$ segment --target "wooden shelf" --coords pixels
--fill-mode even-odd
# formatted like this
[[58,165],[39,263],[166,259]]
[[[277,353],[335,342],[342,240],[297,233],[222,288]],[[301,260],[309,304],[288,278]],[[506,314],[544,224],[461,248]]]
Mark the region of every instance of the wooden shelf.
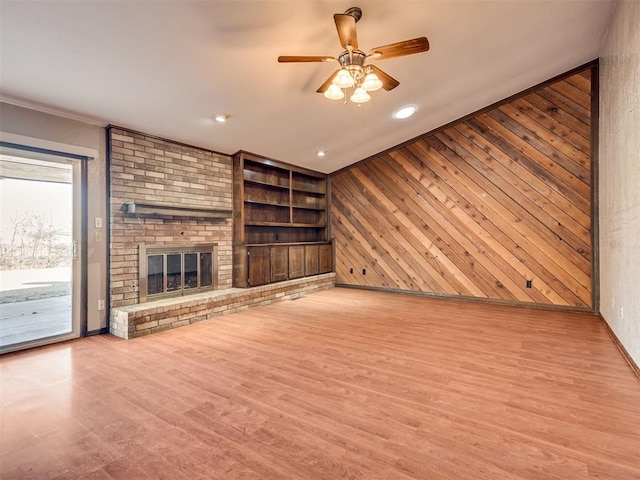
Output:
[[252,221],[245,221],[245,225],[251,226],[272,227],[281,227],[286,226],[284,227],[292,226],[292,223],[276,222]]
[[311,195],[314,196],[322,197],[326,196],[326,193],[324,192],[317,191],[304,189],[300,188],[292,187],[291,190],[295,192],[298,192]]
[[326,227],[326,223],[317,223],[313,224],[303,223],[292,223],[291,225],[295,227],[306,228],[324,228]]
[[326,195],[326,180],[316,175],[307,174],[299,172],[292,171],[291,180],[291,186],[292,190],[320,195]]
[[300,223],[278,222],[264,222],[252,221],[248,221],[244,224],[250,226],[273,227],[283,227],[300,228],[304,227],[309,228],[322,228],[326,227],[326,223],[318,223],[314,224]]
[[245,199],[244,202],[245,204],[274,206],[278,207],[289,208],[291,206],[295,209],[301,209],[310,210],[323,211],[326,209],[323,207],[318,207],[306,205],[290,205],[289,203],[282,203],[266,201],[258,200],[251,200]]
[[265,201],[251,200],[244,199],[244,203],[247,203],[257,205],[266,205],[280,207],[288,208],[291,206],[287,203],[281,203]]
[[226,210],[179,205],[174,205],[157,203],[143,202],[126,202],[123,206],[125,214],[135,216],[177,217],[182,217],[203,218],[223,220],[232,217],[232,210]]
[[[245,245],[247,247],[266,246],[298,246],[302,244],[299,242],[274,242],[270,243],[250,244]],[[326,245],[330,242],[323,241],[319,241],[317,242],[304,242],[303,246],[304,245]]]
[[241,151],[233,156],[234,207],[233,286],[246,287],[316,274],[331,270],[333,251],[331,243],[328,239],[328,229],[329,217],[327,191],[328,175]]
[[302,206],[304,205],[293,205],[293,208],[296,209],[314,210],[319,211],[324,211],[325,209],[324,207]]
[[287,185],[283,185],[271,183],[266,182],[252,179],[244,178],[244,182],[268,187],[280,189],[288,190],[291,188]]

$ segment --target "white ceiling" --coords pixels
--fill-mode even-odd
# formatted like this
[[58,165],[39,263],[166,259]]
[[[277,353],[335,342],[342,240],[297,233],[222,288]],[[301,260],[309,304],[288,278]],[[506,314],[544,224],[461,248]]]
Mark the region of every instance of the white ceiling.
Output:
[[[393,1],[295,1],[273,0],[251,1],[4,1],[0,1],[0,96],[2,100],[104,125],[110,123],[229,154],[241,149],[321,171],[330,172],[400,143],[598,57],[615,2],[611,0]],[[401,83],[394,91],[374,91],[371,101],[361,106],[328,100],[314,91],[335,69],[334,63],[278,64],[278,55],[338,55],[341,51],[332,16],[354,5],[362,8],[363,16],[356,26],[361,50],[426,35],[432,47],[429,52],[375,63]],[[392,120],[392,111],[405,104],[417,104],[419,112],[407,121]],[[209,118],[218,111],[231,114],[228,124],[218,125]],[[329,152],[323,160],[314,156],[319,148]]]

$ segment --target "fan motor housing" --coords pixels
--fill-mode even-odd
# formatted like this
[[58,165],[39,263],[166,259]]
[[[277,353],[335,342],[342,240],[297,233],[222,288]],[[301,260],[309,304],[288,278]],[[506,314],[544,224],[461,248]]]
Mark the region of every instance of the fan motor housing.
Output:
[[366,59],[366,54],[359,50],[352,50],[351,55],[349,51],[345,51],[339,55],[338,60],[343,67],[347,68],[350,66],[358,66],[362,67]]
[[337,58],[343,68],[347,69],[351,74],[354,78],[358,78],[362,76],[364,72],[364,68],[363,66],[366,59],[366,54],[359,50],[354,50],[350,53],[349,51],[345,51]]

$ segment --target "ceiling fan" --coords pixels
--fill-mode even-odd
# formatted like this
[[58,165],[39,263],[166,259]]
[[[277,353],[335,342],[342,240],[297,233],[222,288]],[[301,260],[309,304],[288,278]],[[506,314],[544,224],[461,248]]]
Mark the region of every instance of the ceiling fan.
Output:
[[329,99],[341,99],[345,97],[345,90],[354,86],[354,91],[350,99],[355,103],[364,103],[370,99],[368,92],[383,88],[388,91],[393,89],[399,85],[398,81],[374,65],[366,64],[367,60],[382,60],[429,51],[429,42],[425,36],[374,48],[367,54],[358,49],[358,43],[356,31],[356,23],[362,18],[362,10],[356,6],[348,9],[342,14],[334,14],[334,19],[341,45],[345,50],[338,57],[324,56],[279,56],[277,61],[281,63],[314,62],[338,62],[341,66],[317,89],[317,93],[322,93]]

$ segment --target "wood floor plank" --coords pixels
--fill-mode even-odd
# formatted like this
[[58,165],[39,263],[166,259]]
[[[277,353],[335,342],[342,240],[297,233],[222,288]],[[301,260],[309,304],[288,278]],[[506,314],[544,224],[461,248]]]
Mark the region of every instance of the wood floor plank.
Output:
[[37,478],[66,479],[359,479],[401,480],[436,479],[640,479],[640,384],[598,318],[591,314],[541,310],[332,287],[297,299],[217,318],[193,325],[127,341],[101,335],[0,357],[0,478],[7,479]]

